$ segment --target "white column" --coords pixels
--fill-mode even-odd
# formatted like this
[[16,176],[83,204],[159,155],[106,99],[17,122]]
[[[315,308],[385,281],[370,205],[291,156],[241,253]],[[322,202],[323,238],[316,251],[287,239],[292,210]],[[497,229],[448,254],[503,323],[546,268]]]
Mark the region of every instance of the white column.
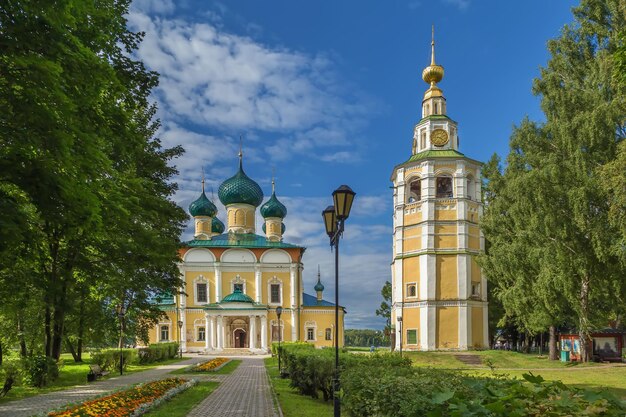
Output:
[[296,304],[295,294],[296,286],[296,270],[297,266],[296,264],[292,264],[290,270],[290,296],[291,294],[290,300],[291,298],[290,305],[293,309],[294,308]]
[[429,327],[428,314],[429,310],[428,305],[424,307],[420,308],[419,340],[420,350],[429,350]]
[[258,263],[256,264],[255,265],[255,280],[256,296],[256,300],[254,300],[258,303],[262,303],[262,290],[261,267],[259,263]]
[[218,351],[223,349],[224,336],[223,331],[224,333],[223,322],[223,317],[218,315],[217,320],[217,347]]
[[261,348],[265,351],[267,351],[267,316],[263,315],[265,316],[261,316]]
[[459,332],[458,336],[459,340],[459,349],[464,350],[471,348],[471,343],[473,339],[471,321],[471,305],[466,305],[459,306],[459,316],[458,320],[459,322],[458,326]]
[[215,349],[217,346],[217,342],[216,337],[217,339],[216,330],[216,318],[212,315],[210,318],[210,335],[211,333],[210,345],[209,345],[211,350]]
[[222,273],[219,262],[215,262],[215,301],[216,303],[220,302],[221,298],[222,286]]
[[182,327],[179,327],[177,322],[175,325],[177,329],[178,328],[181,333],[180,337],[181,343],[181,350],[185,352],[187,351],[186,346],[186,318],[185,309],[180,307],[179,312],[179,317],[183,324]]
[[296,337],[297,337],[296,333],[298,324],[296,321],[296,313],[295,309],[292,309],[291,314],[291,341],[297,341]]
[[211,329],[212,331],[212,321],[210,318],[209,313],[205,314],[205,351],[207,351],[211,348],[213,335]]
[[253,316],[249,316],[250,324],[249,349],[251,349],[251,350],[256,348],[256,316],[252,315]]

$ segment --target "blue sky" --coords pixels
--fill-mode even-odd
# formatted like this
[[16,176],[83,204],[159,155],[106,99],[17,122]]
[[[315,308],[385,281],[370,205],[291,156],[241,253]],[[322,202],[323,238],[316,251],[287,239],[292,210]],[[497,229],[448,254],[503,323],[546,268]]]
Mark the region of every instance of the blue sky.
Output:
[[[347,307],[346,325],[351,328],[381,328],[384,322],[373,313],[380,303],[380,288],[390,277],[392,218],[390,179],[392,168],[410,157],[413,125],[420,119],[421,99],[427,86],[421,79],[421,70],[429,63],[431,24],[435,25],[437,63],[445,67],[445,76],[440,85],[447,99],[449,116],[458,122],[462,153],[484,162],[495,152],[506,156],[511,128],[527,115],[532,119],[542,119],[538,99],[531,94],[532,81],[547,60],[546,41],[557,36],[563,25],[572,21],[571,8],[576,3],[568,0],[486,1],[473,0],[343,1],[263,1],[243,0],[224,2],[157,0],[135,0],[128,18],[131,29],[147,32],[137,54],[147,67],[160,73],[160,85],[154,92],[162,125],[159,135],[166,146],[182,145],[187,153],[177,161],[179,191],[174,199],[185,209],[199,194],[202,167],[206,173],[208,187],[215,189],[236,171],[239,136],[244,135],[244,169],[260,184],[269,198],[272,169],[276,171],[277,195],[288,208],[285,241],[306,246],[304,277],[306,292],[313,293],[318,263],[326,289],[325,298],[332,300],[334,281],[333,257],[321,221],[321,210],[331,203],[331,193],[338,185],[349,184],[358,194],[341,246],[340,303]],[[182,239],[191,238],[191,223]],[[217,216],[225,220],[223,206]]]

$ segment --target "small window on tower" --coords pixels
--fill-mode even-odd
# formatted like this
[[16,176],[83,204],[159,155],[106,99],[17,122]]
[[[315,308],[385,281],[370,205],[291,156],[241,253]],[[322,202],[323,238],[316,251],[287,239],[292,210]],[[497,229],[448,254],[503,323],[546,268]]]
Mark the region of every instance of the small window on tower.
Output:
[[408,199],[408,203],[412,203],[421,200],[421,179],[417,178],[410,183]]
[[417,330],[415,329],[407,329],[406,334],[407,332],[407,344],[410,345],[416,345],[417,343]]
[[244,286],[243,283],[237,283],[233,284],[233,290],[236,291],[238,290],[242,292],[243,294],[244,290]]
[[421,145],[420,149],[423,150],[426,146],[426,133],[424,130],[421,135]]
[[412,283],[411,284],[407,284],[407,297],[416,297],[417,295],[417,288],[416,284]]
[[453,198],[452,178],[448,176],[441,176],[436,178],[436,198]]
[[481,284],[478,282],[473,282],[472,285],[472,292],[471,296],[474,298],[480,298],[481,296]]
[[315,329],[311,327],[307,328],[307,341],[315,341]]

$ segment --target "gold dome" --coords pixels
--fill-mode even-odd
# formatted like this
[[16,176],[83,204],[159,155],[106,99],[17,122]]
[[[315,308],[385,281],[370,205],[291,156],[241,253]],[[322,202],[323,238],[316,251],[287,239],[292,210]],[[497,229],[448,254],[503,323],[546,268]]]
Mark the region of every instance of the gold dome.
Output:
[[441,65],[437,65],[435,61],[435,52],[434,29],[434,25],[432,29],[431,54],[431,64],[424,69],[422,73],[422,78],[426,83],[430,84],[430,88],[425,92],[424,96],[424,100],[428,99],[432,97],[443,97],[442,91],[436,84],[442,80],[444,75],[444,69]]
[[429,84],[437,83],[441,81],[444,75],[444,68],[439,65],[430,65],[424,69],[422,73],[422,77],[425,82]]

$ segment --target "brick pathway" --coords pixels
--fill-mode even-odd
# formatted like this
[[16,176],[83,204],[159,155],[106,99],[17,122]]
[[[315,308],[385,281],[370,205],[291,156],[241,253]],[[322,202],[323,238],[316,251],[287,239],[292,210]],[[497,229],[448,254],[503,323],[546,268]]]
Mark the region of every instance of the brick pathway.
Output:
[[[73,387],[69,389],[39,395],[21,400],[12,401],[0,405],[0,417],[29,417],[36,414],[40,414],[60,408],[69,403],[80,403],[89,399],[100,396],[108,392],[117,390],[127,386],[142,382],[146,382],[167,377],[169,372],[189,365],[207,360],[207,357],[196,357],[188,360],[168,365],[164,365],[153,369],[122,376],[113,377],[106,380],[99,381],[84,385]],[[170,375],[173,376],[182,376],[180,375]]]
[[262,358],[241,358],[242,362],[234,372],[223,379],[217,389],[190,412],[187,417],[277,417],[278,413],[273,402],[270,383]]

